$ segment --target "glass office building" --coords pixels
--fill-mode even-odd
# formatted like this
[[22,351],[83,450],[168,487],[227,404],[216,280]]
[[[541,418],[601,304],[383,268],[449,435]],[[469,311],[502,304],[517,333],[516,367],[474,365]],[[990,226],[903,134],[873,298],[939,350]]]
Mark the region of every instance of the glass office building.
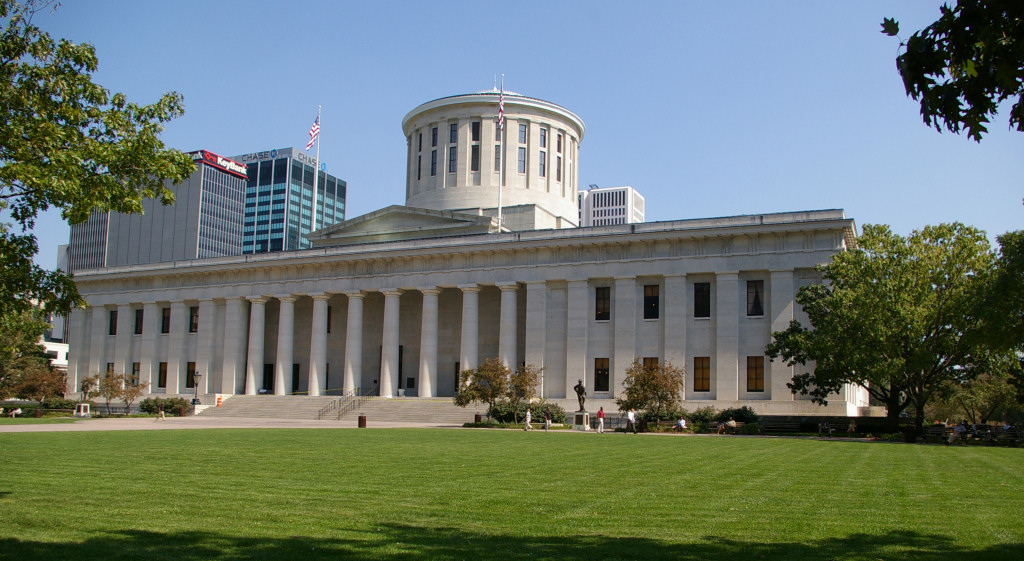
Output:
[[316,184],[317,211],[315,225],[313,221],[314,176],[315,158],[304,151],[294,148],[281,148],[239,155],[232,158],[246,165],[248,178],[246,183],[242,252],[247,254],[304,249],[312,246],[305,236],[310,232],[344,220],[347,183],[327,173],[322,161]]

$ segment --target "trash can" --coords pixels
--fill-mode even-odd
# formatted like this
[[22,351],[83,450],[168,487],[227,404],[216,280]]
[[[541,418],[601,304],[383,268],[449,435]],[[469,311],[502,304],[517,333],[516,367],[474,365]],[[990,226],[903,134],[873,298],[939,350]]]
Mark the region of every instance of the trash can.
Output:
[[474,422],[477,423],[481,423],[482,421],[482,414],[478,413],[474,414]]
[[358,428],[366,428],[367,426],[367,419],[366,415],[359,415],[358,418]]
[[34,410],[34,414],[35,418],[41,418],[42,416],[42,410],[37,408],[37,409]]

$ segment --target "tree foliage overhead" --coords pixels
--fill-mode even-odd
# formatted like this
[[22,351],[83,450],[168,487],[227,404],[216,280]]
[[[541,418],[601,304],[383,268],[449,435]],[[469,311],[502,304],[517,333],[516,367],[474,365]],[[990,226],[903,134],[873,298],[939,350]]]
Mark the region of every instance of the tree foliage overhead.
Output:
[[923,423],[924,407],[944,383],[969,377],[983,354],[984,325],[979,306],[988,282],[994,257],[984,232],[956,223],[923,228],[905,238],[891,232],[887,226],[865,225],[857,247],[834,256],[829,264],[820,268],[827,283],[804,286],[795,297],[812,324],[807,327],[794,320],[786,331],[775,332],[765,353],[774,359],[780,357],[790,365],[809,366],[811,370],[798,373],[789,385],[793,392],[811,396],[815,402],[826,403],[828,396],[841,390],[846,383],[864,387],[875,399],[886,404],[892,423],[908,407],[915,409],[918,428]]
[[31,263],[38,249],[35,237],[29,233],[39,213],[53,207],[62,209],[62,216],[72,224],[84,222],[94,210],[140,213],[143,198],[156,197],[166,204],[173,202],[173,194],[162,184],[166,178],[179,183],[195,170],[189,155],[165,147],[158,137],[165,123],[183,114],[183,97],[171,92],[152,105],[140,105],[129,101],[122,93],[112,93],[91,80],[99,65],[93,46],[54,39],[34,25],[32,19],[51,2],[0,0],[0,110],[3,114],[3,125],[0,129],[0,213],[14,222],[0,227],[0,317],[38,303],[47,312],[65,313],[82,302],[71,279],[61,272],[45,271]]
[[[1012,99],[1009,117],[1010,126],[1024,132],[1024,3],[1019,0],[959,0],[955,7],[941,6],[941,17],[926,28],[915,33],[901,46],[906,48],[896,60],[907,94],[920,103],[922,118],[928,126],[957,133],[964,129],[970,138],[979,142],[1000,103]],[[882,33],[892,36],[898,36],[899,26],[895,20],[886,17],[882,24]]]

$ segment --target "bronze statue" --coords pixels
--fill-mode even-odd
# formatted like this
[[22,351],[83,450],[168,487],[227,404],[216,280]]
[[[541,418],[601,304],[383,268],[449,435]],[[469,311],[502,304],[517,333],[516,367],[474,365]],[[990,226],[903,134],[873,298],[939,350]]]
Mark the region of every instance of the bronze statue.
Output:
[[583,383],[582,379],[578,379],[578,382],[574,389],[577,395],[579,403],[579,411],[585,411],[584,405],[586,398],[586,389]]

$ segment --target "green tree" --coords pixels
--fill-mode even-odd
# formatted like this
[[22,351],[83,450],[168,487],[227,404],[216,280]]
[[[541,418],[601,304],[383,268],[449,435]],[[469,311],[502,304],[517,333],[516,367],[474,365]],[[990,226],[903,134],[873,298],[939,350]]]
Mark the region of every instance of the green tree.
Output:
[[22,375],[20,383],[16,389],[16,394],[22,398],[41,402],[47,399],[57,397],[63,398],[67,388],[67,378],[66,373],[53,367],[48,363],[36,362],[26,369]]
[[80,383],[80,401],[84,403],[95,397],[99,396],[99,386],[100,374],[93,374],[93,375],[82,379]]
[[1017,401],[1024,404],[1024,231],[1013,231],[997,237],[1000,247],[1000,251],[996,263],[988,296],[984,305],[986,328],[985,341],[996,354],[1007,353],[1014,362],[1007,363],[1008,382],[1015,387]]
[[537,388],[543,368],[539,368],[529,363],[518,368],[515,372],[511,374],[506,392],[506,396],[512,408],[514,422],[518,424],[518,415],[520,403],[529,402],[535,397]]
[[125,385],[125,375],[113,372],[105,372],[99,376],[97,390],[99,396],[105,400],[108,415],[111,415],[111,402],[123,397]]
[[[971,139],[979,142],[1001,103],[1013,99],[1009,116],[1010,126],[1024,132],[1024,3],[1019,0],[959,0],[955,7],[941,6],[939,19],[927,27],[915,33],[902,45],[903,50],[895,61],[908,95],[920,103],[920,111],[925,124],[940,131],[945,129],[957,134],[963,129]],[[886,17],[882,24],[882,33],[898,37],[899,25],[895,20]]]
[[150,384],[147,382],[139,383],[126,379],[125,385],[122,391],[121,397],[125,403],[126,413],[130,413],[131,406],[135,401],[143,395]]
[[645,365],[640,358],[636,358],[627,370],[623,385],[622,396],[615,399],[620,411],[632,409],[654,413],[656,419],[660,420],[663,412],[673,411],[680,406],[682,393],[684,389],[684,372],[669,362]]
[[41,336],[49,326],[42,317],[41,310],[30,307],[13,314],[0,316],[0,400],[17,394],[27,372],[49,368],[50,361],[43,346],[39,344]]
[[977,362],[976,372],[965,372],[964,381],[952,380],[939,389],[938,400],[951,408],[953,412],[952,418],[965,418],[971,423],[986,423],[993,420],[1003,420],[1007,411],[1016,404],[1014,388],[1010,384],[1010,371],[1018,367],[1018,362],[1012,357],[1006,354],[989,354],[986,358]]
[[455,406],[466,407],[472,403],[486,403],[489,410],[501,399],[506,397],[511,370],[496,358],[489,358],[476,368],[464,370],[459,375],[459,390],[453,399]]
[[827,398],[849,384],[858,384],[887,406],[891,430],[895,430],[899,415],[909,407],[914,408],[916,429],[922,428],[925,407],[942,385],[977,372],[973,367],[982,354],[983,323],[979,318],[978,301],[987,283],[994,257],[984,233],[961,224],[945,224],[913,232],[905,238],[891,232],[887,226],[865,225],[856,247],[834,256],[829,264],[820,268],[827,283],[804,286],[795,297],[812,324],[807,327],[794,320],[786,330],[773,333],[773,341],[766,347],[766,355],[811,369],[797,374],[788,385],[794,393],[810,395],[818,403],[827,404]]
[[70,224],[83,223],[93,211],[142,212],[142,198],[156,197],[166,204],[173,202],[173,194],[163,183],[166,178],[178,183],[188,177],[195,168],[189,156],[165,147],[158,137],[165,123],[183,113],[183,97],[171,92],[152,105],[132,104],[122,93],[112,93],[91,80],[98,67],[94,46],[53,38],[33,24],[33,17],[53,2],[0,0],[0,104],[4,121],[0,129],[0,211],[14,219],[12,224],[0,224],[0,318],[38,305],[47,313],[67,314],[72,307],[84,303],[69,276],[59,271],[46,271],[31,262],[38,249],[36,238],[30,232],[39,213],[55,206]]

